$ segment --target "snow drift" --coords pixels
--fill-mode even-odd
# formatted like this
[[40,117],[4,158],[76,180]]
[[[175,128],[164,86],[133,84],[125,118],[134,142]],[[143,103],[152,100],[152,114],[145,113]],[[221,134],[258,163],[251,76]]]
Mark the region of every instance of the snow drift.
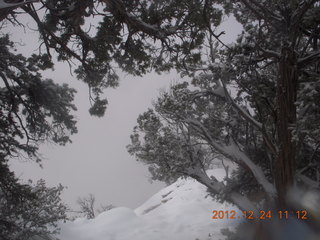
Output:
[[[123,207],[116,208],[102,213],[94,219],[90,220],[82,218],[74,221],[61,224],[61,232],[58,237],[62,240],[144,240],[193,240],[197,239],[202,240],[212,239],[216,240],[225,238],[220,232],[221,228],[231,227],[232,228],[236,226],[238,220],[231,220],[223,219],[215,220],[211,219],[213,210],[234,210],[238,211],[237,207],[227,204],[221,204],[211,198],[208,194],[204,186],[192,179],[180,179],[173,184],[163,189],[148,200],[141,206],[134,210]],[[222,181],[224,174],[224,170],[220,169],[216,169],[209,172]]]

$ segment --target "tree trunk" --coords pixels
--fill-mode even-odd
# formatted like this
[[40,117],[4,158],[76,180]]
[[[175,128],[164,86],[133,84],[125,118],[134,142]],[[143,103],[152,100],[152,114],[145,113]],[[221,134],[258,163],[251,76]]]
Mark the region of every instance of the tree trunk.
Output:
[[275,183],[278,195],[278,207],[283,208],[286,206],[285,200],[288,189],[292,186],[294,177],[294,169],[296,154],[296,148],[292,138],[292,130],[290,129],[296,122],[296,109],[295,104],[297,92],[297,80],[298,76],[297,74],[296,57],[293,49],[287,47],[283,47],[281,53],[281,58],[279,64],[279,76],[277,84],[277,123],[278,145],[279,148],[277,156],[275,160]]

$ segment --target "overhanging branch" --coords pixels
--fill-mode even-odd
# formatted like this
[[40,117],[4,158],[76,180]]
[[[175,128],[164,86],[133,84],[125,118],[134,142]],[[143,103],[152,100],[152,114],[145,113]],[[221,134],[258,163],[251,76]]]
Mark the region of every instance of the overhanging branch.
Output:
[[266,178],[261,168],[258,166],[247,157],[244,152],[242,152],[236,144],[232,140],[230,145],[223,145],[217,142],[211,137],[209,132],[204,125],[197,120],[193,119],[186,119],[184,121],[194,128],[202,135],[203,135],[207,142],[217,151],[232,161],[237,163],[243,167],[248,169],[253,175],[257,181],[263,188],[270,198],[274,198],[276,194],[275,188]]
[[[224,191],[226,187],[224,183],[219,181],[218,181],[213,175],[211,179],[205,172],[199,171],[199,169],[193,169],[189,168],[185,173],[187,175],[195,179],[200,183],[207,187],[213,194],[220,194]],[[244,211],[257,211],[256,207],[247,197],[242,195],[239,193],[232,191],[226,196],[226,200],[227,200],[235,205]]]

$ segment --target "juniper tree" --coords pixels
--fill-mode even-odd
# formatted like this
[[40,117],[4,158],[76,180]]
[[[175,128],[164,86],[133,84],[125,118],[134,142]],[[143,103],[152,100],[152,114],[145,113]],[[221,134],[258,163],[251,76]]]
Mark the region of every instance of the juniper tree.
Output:
[[[48,141],[63,145],[70,142],[70,136],[77,132],[73,111],[77,109],[72,102],[76,91],[66,85],[59,85],[53,80],[43,78],[43,71],[52,68],[56,60],[69,63],[72,68],[74,62],[78,62],[77,66],[72,70],[78,78],[88,84],[91,104],[90,113],[99,117],[103,116],[108,100],[99,98],[104,88],[117,86],[119,81],[115,68],[119,67],[123,70],[134,75],[142,75],[153,68],[158,72],[165,71],[179,65],[181,57],[173,47],[190,51],[198,49],[204,36],[193,31],[201,31],[205,26],[196,24],[202,19],[202,12],[198,1],[179,2],[163,1],[102,1],[90,0],[82,1],[72,0],[63,1],[57,0],[37,1],[1,0],[0,5],[1,36],[0,43],[1,58],[0,63],[0,100],[1,104],[0,113],[0,149],[2,169],[7,175],[12,174],[7,163],[9,159],[22,157],[41,162],[38,152],[38,148],[41,143]],[[39,51],[27,57],[20,54],[8,33],[11,27],[24,27],[31,18],[38,31],[40,43],[37,47]],[[27,198],[28,191],[20,191],[20,182],[11,180],[17,195]],[[216,9],[211,16],[219,20],[221,11]],[[199,54],[192,57],[190,61],[196,61]],[[6,187],[7,182],[3,179],[1,187]],[[182,43],[176,37],[182,39]]]
[[26,183],[22,183],[15,177],[13,172],[8,171],[8,167],[0,160],[0,238],[4,240],[10,240],[31,239],[34,237],[47,237],[52,234],[56,234],[59,230],[57,225],[58,221],[64,221],[67,219],[66,212],[67,208],[61,201],[60,197],[63,187],[60,185],[56,187],[47,187],[44,180],[40,180],[35,183],[30,182]]
[[8,160],[18,158],[24,158],[35,161],[41,164],[38,149],[39,145],[45,141],[51,141],[63,145],[70,141],[69,134],[76,133],[75,121],[70,112],[76,108],[72,103],[75,91],[66,85],[59,86],[50,79],[43,79],[39,71],[52,66],[48,61],[46,55],[39,56],[33,55],[28,58],[11,52],[13,45],[7,35],[0,38],[0,75],[2,82],[0,89],[0,201],[1,212],[0,217],[1,226],[0,233],[1,239],[26,239],[38,235],[42,236],[56,231],[49,228],[57,227],[56,222],[67,218],[65,214],[66,208],[60,201],[62,187],[52,188],[47,188],[42,180],[36,185],[21,183],[9,168]]
[[[197,1],[178,2],[166,1],[82,1],[70,0],[66,1],[54,0],[33,2],[29,1],[1,1],[0,10],[1,29],[3,33],[1,37],[1,53],[2,57],[1,68],[1,99],[3,103],[1,133],[4,139],[1,147],[6,154],[10,153],[15,154],[21,150],[31,155],[35,154],[37,150],[37,143],[47,140],[52,140],[59,144],[68,143],[70,135],[76,133],[75,120],[71,112],[77,108],[72,104],[75,91],[66,85],[60,86],[52,80],[43,79],[41,72],[54,67],[53,53],[57,53],[57,60],[66,62],[73,66],[72,61],[78,61],[77,67],[73,69],[77,77],[88,84],[92,106],[90,110],[91,115],[103,116],[108,100],[99,98],[104,88],[117,86],[119,79],[114,67],[119,67],[123,70],[134,75],[142,75],[153,69],[160,72],[174,68],[181,69],[181,62],[197,62],[200,55],[200,48],[204,38],[203,31],[206,27],[202,20],[202,5]],[[19,27],[26,24],[25,15],[32,19],[38,28],[40,44],[38,53],[28,57],[15,53],[16,46],[5,33],[12,26]],[[214,7],[209,16],[219,23],[222,11]],[[27,144],[23,144],[14,137],[25,138]],[[182,56],[179,52],[185,52]]]
[[[22,13],[31,17],[37,25],[41,42],[39,54],[23,60],[21,55],[14,54],[14,71],[3,59],[1,101],[7,104],[1,115],[4,118],[0,134],[7,137],[6,132],[28,139],[27,135],[41,139],[53,139],[59,143],[67,143],[69,135],[76,132],[73,118],[69,111],[75,108],[72,104],[73,90],[66,87],[60,88],[51,81],[46,81],[32,71],[33,62],[38,69],[51,67],[53,63],[53,52],[57,53],[59,61],[76,61],[80,64],[74,70],[78,78],[88,84],[92,106],[89,112],[102,117],[108,101],[100,98],[103,88],[117,86],[119,80],[115,70],[116,66],[133,75],[142,75],[151,69],[161,72],[173,69],[196,80],[203,76],[209,78],[197,94],[197,99],[212,96],[220,96],[223,114],[213,123],[219,128],[225,117],[230,118],[214,138],[208,133],[218,131],[202,118],[195,119],[184,116],[179,120],[179,124],[183,123],[197,137],[186,138],[188,144],[198,139],[210,146],[213,152],[217,152],[238,163],[248,175],[254,178],[268,199],[275,201],[279,207],[286,205],[285,196],[294,182],[299,180],[318,187],[319,177],[318,152],[319,136],[319,128],[317,122],[320,108],[315,104],[319,99],[319,1],[315,0],[297,1],[293,0],[273,1],[240,0],[236,1],[210,0],[167,1],[87,0],[83,1],[71,0],[66,1],[56,0],[41,1],[37,3],[14,1],[1,1],[0,19],[2,23],[23,23]],[[244,30],[233,46],[224,44],[220,38],[223,33],[215,30],[221,23],[222,16],[233,14]],[[40,85],[44,90],[46,85],[55,86],[52,97],[57,98],[56,93],[64,100],[61,109],[52,108],[46,103],[34,98],[35,86]],[[5,151],[29,151],[36,154],[36,147],[15,142],[14,149],[6,147]],[[224,187],[216,181],[205,178],[214,192],[219,193]],[[32,108],[24,106],[25,99],[33,99],[35,106],[42,110],[32,116]],[[177,141],[180,153],[185,149],[176,134],[169,132],[169,137]],[[269,166],[261,165],[254,149],[260,148],[264,157],[262,163]],[[31,121],[38,117],[43,120],[43,113],[45,118],[41,123],[47,123],[44,128]],[[245,192],[230,191],[234,194],[246,199]],[[4,40],[4,49],[13,47],[9,40]],[[228,93],[231,85],[237,92],[236,96]],[[19,84],[20,68],[23,68],[22,74],[23,82]],[[216,99],[203,104],[216,104]],[[232,127],[233,118],[237,120]],[[60,126],[55,128],[54,121]],[[200,152],[209,150],[201,148]],[[24,91],[26,87],[32,91]],[[231,146],[234,151],[230,153]]]
[[[195,62],[182,62],[181,72],[190,76],[193,80],[194,88],[176,87],[156,102],[154,111],[151,110],[140,116],[128,149],[137,159],[150,164],[156,171],[155,175],[164,172],[190,176],[204,184],[216,195],[222,194],[224,199],[233,202],[242,209],[256,209],[256,205],[248,197],[248,188],[253,183],[255,189],[264,192],[263,198],[268,203],[274,203],[277,208],[288,207],[287,196],[294,184],[301,184],[313,189],[319,189],[319,125],[316,120],[319,116],[319,88],[318,84],[319,74],[319,1],[245,1],[225,1],[215,2],[222,4],[225,14],[233,14],[244,29],[233,45],[225,45],[220,43],[212,29],[212,23],[207,16],[211,3],[203,0],[203,17],[206,27],[203,33],[205,37],[202,46],[201,57]],[[227,185],[207,176],[201,165],[202,160],[190,155],[190,146],[195,152],[194,143],[183,144],[190,132],[198,145],[209,146],[213,153],[218,153],[239,165],[239,169]],[[185,139],[180,142],[183,154],[171,147],[170,143],[163,144],[160,140],[168,128],[180,128],[179,138]],[[167,161],[167,156],[155,158],[153,154],[158,150],[165,153],[172,151],[172,161]],[[246,180],[242,187],[239,187],[240,179]],[[179,163],[179,171],[175,166]],[[165,140],[171,142],[171,137]],[[162,149],[165,145],[167,150]]]

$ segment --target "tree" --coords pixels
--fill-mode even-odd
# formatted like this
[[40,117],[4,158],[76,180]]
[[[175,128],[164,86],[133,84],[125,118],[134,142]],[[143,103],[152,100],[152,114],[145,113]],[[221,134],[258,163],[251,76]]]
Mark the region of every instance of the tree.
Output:
[[[314,157],[318,155],[317,138],[318,126],[312,118],[318,116],[318,109],[314,104],[319,98],[316,78],[319,74],[319,45],[317,29],[319,24],[314,14],[320,10],[317,1],[305,1],[300,4],[294,1],[283,3],[269,2],[265,7],[254,1],[240,1],[234,4],[224,3],[226,13],[232,11],[242,25],[244,29],[234,46],[227,46],[222,51],[213,46],[210,29],[208,29],[208,60],[201,62],[208,67],[185,66],[185,71],[192,71],[193,83],[198,89],[192,92],[185,87],[178,91],[174,88],[171,95],[166,95],[156,103],[156,109],[157,113],[172,125],[182,124],[198,132],[211,147],[226,157],[242,165],[249,170],[270,198],[277,199],[279,206],[284,206],[286,193],[293,183],[295,172],[305,166],[305,154]],[[270,157],[272,172],[272,181],[265,176],[265,171],[247,156],[253,144],[259,144],[265,148],[266,156]],[[158,128],[160,120],[153,124],[155,116],[140,116],[139,127],[148,137],[149,125]],[[193,106],[198,98],[203,98],[207,99],[201,110]],[[227,86],[234,85],[233,90],[237,92],[236,99],[231,96]],[[212,126],[208,126],[209,122],[217,128],[226,130],[216,135],[216,130],[212,130]],[[139,141],[133,153],[143,153]],[[213,118],[198,116],[204,113],[214,115]],[[313,171],[319,171],[310,164],[306,167]],[[218,109],[207,109],[210,102]],[[254,132],[251,137],[245,127]],[[136,142],[138,135],[133,135],[132,139]],[[228,141],[222,144],[222,140],[228,137]],[[143,147],[148,148],[150,144],[146,142]],[[217,103],[217,98],[225,103]],[[310,119],[307,125],[304,118]],[[250,144],[251,138],[256,142]],[[221,110],[225,112],[218,115]]]
[[85,215],[88,219],[92,219],[95,218],[95,209],[94,211],[95,197],[91,194],[90,193],[88,198],[78,198],[77,202],[80,206],[80,212]]
[[[7,34],[1,34],[0,44],[2,59],[0,63],[1,93],[1,116],[1,152],[7,157],[20,157],[26,155],[30,158],[40,162],[37,152],[39,142],[50,141],[63,145],[70,141],[70,135],[77,132],[75,119],[71,112],[77,109],[72,103],[75,91],[66,85],[61,86],[48,79],[43,79],[42,72],[54,66],[53,52],[57,53],[57,61],[67,61],[72,69],[74,59],[80,64],[74,71],[78,78],[88,84],[92,106],[89,111],[92,115],[103,116],[107,103],[107,99],[99,99],[103,89],[107,87],[116,87],[118,83],[118,77],[115,71],[115,67],[119,67],[123,70],[134,75],[142,75],[153,68],[159,72],[168,70],[174,67],[181,68],[180,61],[183,57],[184,62],[196,62],[199,57],[199,49],[204,37],[201,30],[206,27],[201,23],[202,15],[202,9],[198,2],[190,1],[184,3],[168,1],[163,2],[135,1],[96,1],[88,0],[80,2],[76,0],[63,1],[59,0],[34,1],[0,1],[0,13],[1,29],[5,32],[7,26],[24,27],[26,17],[31,18],[37,26],[40,40],[39,53],[28,57],[15,53],[16,47]],[[215,8],[210,16],[220,22],[221,11]],[[187,52],[190,57],[180,56],[176,50]],[[90,24],[94,17],[99,20],[94,25]],[[193,50],[198,52],[189,54]],[[176,37],[180,38],[181,44]]]
[[95,198],[93,194],[89,194],[89,196],[87,197],[81,198],[79,197],[77,201],[80,207],[80,209],[79,213],[83,214],[85,216],[89,219],[93,219],[96,217],[97,213],[101,213],[105,211],[108,211],[116,207],[111,204],[107,205],[102,205],[100,209],[96,210],[95,207]]
[[[0,49],[1,56],[0,65],[0,150],[2,169],[6,176],[12,174],[7,163],[9,159],[22,157],[42,163],[38,153],[39,144],[48,141],[63,145],[70,142],[70,136],[77,132],[75,119],[72,112],[77,109],[72,102],[76,91],[66,85],[60,86],[52,80],[43,78],[43,71],[54,66],[54,53],[58,60],[67,62],[78,78],[88,84],[91,104],[90,114],[102,117],[106,108],[107,100],[99,98],[103,89],[107,87],[116,87],[118,83],[118,77],[115,71],[116,66],[133,75],[142,75],[153,68],[158,72],[169,70],[174,67],[173,61],[178,65],[181,57],[172,46],[185,51],[197,50],[203,39],[203,35],[194,33],[203,29],[203,24],[197,24],[202,18],[201,8],[197,1],[180,2],[176,1],[145,1],[89,0],[82,1],[72,0],[63,1],[58,0],[32,1],[8,0],[0,0],[0,20],[1,24]],[[39,33],[39,52],[30,56],[24,56],[18,53],[15,45],[7,32],[8,27],[24,27],[31,18]],[[32,192],[30,188],[23,192],[19,181],[12,181],[17,195],[24,196]],[[216,8],[211,17],[219,20],[221,11]],[[8,186],[5,177],[1,183],[1,191]],[[184,61],[196,61],[199,54],[193,57]],[[78,61],[78,66],[74,68],[73,61]],[[177,35],[183,42],[176,39]]]
[[[57,52],[59,61],[67,61],[71,66],[74,59],[81,64],[74,71],[79,78],[89,85],[92,106],[89,113],[99,116],[103,115],[107,103],[106,99],[100,99],[100,94],[105,87],[116,87],[118,83],[118,77],[114,69],[118,67],[125,71],[134,75],[141,75],[153,68],[157,71],[169,70],[174,67],[171,60],[175,60],[177,65],[182,58],[171,45],[174,44],[175,48],[186,51],[196,50],[202,41],[204,36],[200,33],[205,26],[202,22],[202,10],[199,1],[189,1],[181,3],[177,1],[145,1],[91,0],[86,0],[81,2],[74,0],[63,1],[59,0],[48,0],[35,3],[31,1],[20,2],[16,6],[3,8],[0,12],[0,20],[23,25],[23,19],[17,17],[16,7],[20,9],[27,15],[33,19],[38,28],[41,42],[39,48],[40,56],[44,55],[48,62],[53,65],[51,52]],[[217,8],[213,8],[209,15],[213,20],[220,21],[221,11]],[[193,56],[189,61],[197,61],[199,53]],[[35,10],[37,5],[39,9],[46,10],[43,12]],[[93,21],[93,17],[97,18],[99,22]],[[183,45],[176,38],[183,40]],[[15,4],[16,1],[7,1]],[[39,13],[43,14],[42,19]]]
[[56,229],[50,230],[50,228],[57,228],[57,221],[66,219],[65,206],[61,203],[60,195],[63,188],[59,186],[55,188],[47,188],[44,181],[40,181],[34,186],[30,184],[23,184],[15,177],[8,164],[9,159],[24,158],[35,161],[41,164],[41,160],[38,154],[38,146],[45,141],[50,141],[63,145],[70,141],[69,135],[77,132],[74,118],[70,112],[76,109],[72,102],[75,91],[66,85],[60,86],[49,79],[43,79],[40,71],[52,67],[47,55],[25,57],[20,54],[12,53],[13,44],[9,39],[8,35],[0,36],[0,75],[2,82],[0,89],[0,166],[1,170],[0,185],[0,205],[1,239],[22,239],[28,239],[34,236],[43,236],[56,233]]
[[[203,16],[207,21],[206,40],[203,44],[202,57],[194,64],[185,64],[182,72],[192,77],[192,87],[182,84],[172,87],[169,93],[162,95],[156,102],[153,110],[149,110],[138,118],[138,124],[131,137],[131,144],[128,149],[137,159],[150,165],[154,178],[163,179],[162,172],[167,176],[191,176],[208,187],[209,191],[219,198],[234,203],[243,210],[298,208],[298,205],[292,206],[287,199],[292,193],[294,185],[319,192],[320,181],[319,156],[319,124],[315,121],[319,116],[319,108],[316,104],[320,99],[318,78],[320,73],[319,30],[319,1],[221,1],[226,14],[232,13],[243,27],[243,31],[235,44],[218,48],[206,14],[208,1],[204,1]],[[203,157],[196,156],[200,147],[211,150],[211,154],[219,154],[237,164],[239,168],[236,172],[226,178],[226,183],[217,181],[214,176],[208,177],[203,166]],[[262,198],[251,200],[250,192],[263,192]],[[315,212],[317,207],[313,206],[311,211]]]
[[[88,84],[92,101],[91,113],[102,117],[108,101],[99,98],[104,87],[115,87],[118,83],[118,78],[114,70],[116,66],[134,75],[142,75],[152,68],[158,72],[175,69],[182,74],[194,79],[199,92],[192,92],[196,99],[204,99],[204,112],[213,104],[223,109],[224,113],[213,112],[214,121],[209,117],[202,115],[191,105],[181,109],[169,109],[175,117],[159,129],[171,140],[167,144],[180,154],[178,169],[184,168],[183,159],[187,156],[207,152],[218,153],[235,162],[241,167],[243,174],[238,174],[239,178],[244,174],[254,180],[270,202],[275,202],[278,208],[287,206],[286,196],[295,182],[303,182],[317,188],[319,184],[319,127],[317,123],[319,109],[315,103],[319,100],[319,5],[317,0],[297,1],[293,0],[273,1],[240,0],[236,1],[211,0],[163,1],[95,0],[77,1],[46,0],[35,4],[28,2],[19,2],[19,6],[5,7],[0,12],[0,20],[19,23],[17,7],[34,20],[38,27],[41,41],[40,53],[26,61],[37,62],[36,66],[47,68],[53,64],[52,52],[56,52],[60,61],[76,60],[81,64],[74,70],[78,78]],[[21,73],[16,70],[12,74],[8,65],[3,64],[3,71],[9,72],[1,77],[4,83],[9,82],[1,92],[7,93],[1,95],[8,106],[3,112],[4,122],[1,132],[23,132],[19,136],[26,136],[24,129],[41,137],[58,135],[58,141],[65,142],[70,134],[75,133],[73,120],[66,109],[71,110],[72,90],[60,93],[67,97],[62,112],[68,119],[54,118],[57,108],[51,111],[53,117],[45,116],[47,121],[56,119],[64,131],[55,131],[51,121],[44,130],[38,126],[33,132],[23,126],[33,119],[19,116],[29,111],[19,112],[15,105],[22,105],[25,98],[33,95],[16,89],[22,88],[16,75]],[[215,32],[216,27],[220,25],[222,16],[232,14],[243,27],[243,32],[233,46],[228,46],[219,39],[223,33]],[[209,187],[216,195],[228,188],[215,180],[207,177],[201,167],[187,161],[188,173]],[[254,206],[243,190],[229,189],[228,198],[243,209],[248,209]],[[134,145],[134,152],[140,154],[145,145]],[[92,17],[98,18],[100,22],[89,28]],[[190,117],[184,110],[191,111],[197,118]],[[231,85],[237,94],[229,94]],[[25,144],[16,144],[23,152]],[[9,48],[11,43],[7,40],[3,46]],[[158,162],[153,162],[153,169],[157,169]],[[186,138],[180,143],[182,131]],[[178,110],[186,114],[177,117]],[[216,131],[214,125],[221,127],[221,131]],[[179,125],[177,130],[173,131],[175,124]],[[195,142],[199,149],[192,148]],[[10,121],[9,113],[15,117]],[[43,110],[49,106],[40,105]],[[37,5],[43,10],[35,10]],[[221,102],[216,105],[217,97]],[[18,60],[21,55],[14,55]],[[27,94],[20,99],[20,94]],[[23,81],[34,78],[30,76]]]
[[[48,141],[63,145],[70,142],[70,136],[77,132],[75,119],[72,112],[77,109],[72,102],[76,91],[66,85],[60,86],[52,80],[43,78],[43,71],[53,67],[55,58],[51,57],[56,54],[57,60],[67,62],[78,78],[88,84],[92,106],[89,111],[93,115],[102,117],[106,108],[107,100],[99,98],[103,89],[107,87],[116,87],[118,83],[118,77],[115,71],[116,66],[133,75],[142,75],[153,68],[159,72],[171,69],[182,57],[171,47],[173,43],[177,49],[192,51],[198,49],[204,36],[194,33],[204,28],[203,24],[197,24],[202,18],[200,6],[197,1],[180,2],[176,1],[146,1],[88,0],[83,1],[71,0],[64,1],[58,0],[33,1],[7,0],[0,0],[0,20],[1,24],[0,49],[1,56],[0,65],[0,151],[3,176],[12,176],[12,180],[9,184],[6,178],[1,178],[1,191],[12,185],[12,193],[25,200],[33,192],[31,187],[24,188],[9,169],[8,160],[22,157],[42,163],[38,153],[38,148],[41,143]],[[7,29],[11,27],[24,27],[31,18],[39,33],[39,52],[30,56],[24,56],[18,53],[15,43],[11,39]],[[217,8],[212,14],[212,18],[220,19],[220,12]],[[178,38],[183,39],[183,44],[176,40],[176,35],[179,30]],[[73,61],[78,61],[78,66],[73,69]],[[13,201],[9,204],[22,204]],[[12,201],[1,197],[3,201]],[[193,61],[196,61],[196,54]]]
[[61,185],[52,188],[46,187],[44,180],[40,180],[35,184],[30,183],[26,184],[22,184],[15,178],[13,173],[7,171],[7,166],[3,166],[1,161],[0,164],[0,179],[0,235],[2,240],[10,240],[31,239],[34,237],[46,237],[49,235],[58,233],[57,222],[60,221],[64,221],[67,219],[66,212],[66,206],[61,203],[60,195],[63,189]]

